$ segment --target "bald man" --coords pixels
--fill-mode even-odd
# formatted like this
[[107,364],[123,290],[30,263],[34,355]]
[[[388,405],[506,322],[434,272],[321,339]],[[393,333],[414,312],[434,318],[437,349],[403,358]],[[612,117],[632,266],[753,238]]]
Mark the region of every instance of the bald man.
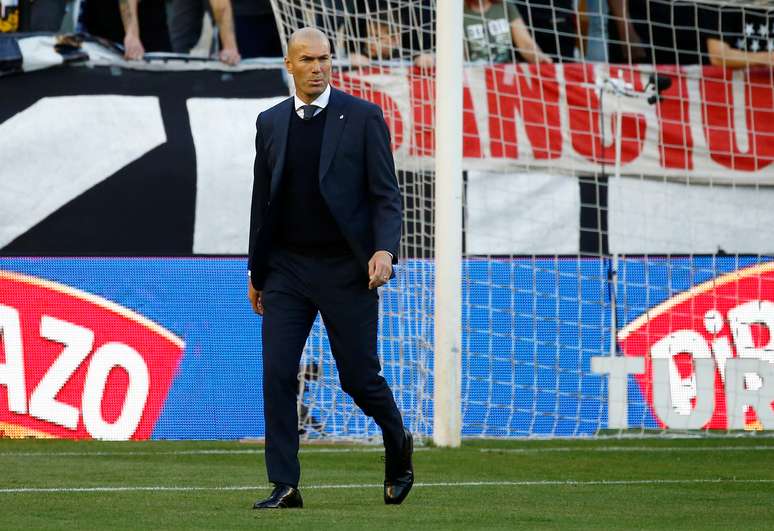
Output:
[[285,66],[294,80],[296,94],[258,116],[250,233],[248,296],[254,311],[262,316],[263,388],[266,441],[265,459],[269,481],[276,486],[268,498],[255,503],[254,509],[302,507],[297,409],[298,369],[303,348],[318,312],[324,321],[342,388],[365,414],[373,418],[382,431],[385,450],[384,502],[399,505],[410,491],[414,480],[412,461],[413,441],[409,431],[405,429],[392,393],[381,372],[377,351],[378,289],[393,277],[392,265],[396,263],[402,222],[400,193],[396,178],[388,131],[380,107],[330,87],[331,51],[327,36],[314,28],[303,28],[290,36]]

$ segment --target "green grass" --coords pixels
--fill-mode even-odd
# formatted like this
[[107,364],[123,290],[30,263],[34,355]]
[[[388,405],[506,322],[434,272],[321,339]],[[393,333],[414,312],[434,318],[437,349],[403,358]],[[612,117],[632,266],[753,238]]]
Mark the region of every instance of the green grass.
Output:
[[[507,441],[469,441],[460,449],[419,448],[415,454],[416,486],[402,506],[383,506],[381,487],[383,467],[377,447],[305,447],[302,451],[302,491],[306,507],[302,510],[252,511],[252,502],[268,493],[260,446],[235,442],[146,442],[120,443],[0,440],[0,529],[256,529],[261,528],[390,529],[679,528],[774,529],[774,440],[760,437],[735,439],[690,439]],[[114,488],[161,487],[196,487],[202,490],[54,491],[79,487],[110,487]],[[11,492],[23,488],[53,489],[45,492]]]

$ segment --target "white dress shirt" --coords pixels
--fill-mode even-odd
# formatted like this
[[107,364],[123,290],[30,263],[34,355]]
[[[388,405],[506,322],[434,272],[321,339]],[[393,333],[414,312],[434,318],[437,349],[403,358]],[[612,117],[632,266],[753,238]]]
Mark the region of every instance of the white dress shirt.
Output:
[[[328,84],[323,92],[314,100],[308,104],[316,107],[313,116],[315,116],[327,106],[329,101],[331,90],[330,84]],[[303,119],[303,111],[302,106],[308,105],[300,99],[297,94],[294,97],[294,107],[298,116]]]

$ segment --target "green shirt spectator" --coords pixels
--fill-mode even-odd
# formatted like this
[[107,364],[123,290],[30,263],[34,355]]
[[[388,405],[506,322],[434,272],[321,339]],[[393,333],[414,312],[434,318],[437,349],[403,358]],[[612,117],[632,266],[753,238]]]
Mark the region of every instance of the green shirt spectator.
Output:
[[464,8],[464,34],[466,45],[466,61],[485,61],[491,63],[506,63],[516,61],[516,51],[528,62],[533,63],[552,62],[550,58],[542,52],[535,42],[520,16],[518,11],[513,5],[491,0],[466,0]]

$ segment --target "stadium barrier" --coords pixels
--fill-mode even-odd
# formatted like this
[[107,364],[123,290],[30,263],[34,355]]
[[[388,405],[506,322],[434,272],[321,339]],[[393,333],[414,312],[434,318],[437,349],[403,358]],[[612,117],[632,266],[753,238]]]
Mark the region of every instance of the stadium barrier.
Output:
[[[463,267],[462,436],[592,436],[608,429],[627,430],[772,428],[769,364],[774,347],[770,245],[763,227],[771,225],[772,89],[768,71],[727,72],[713,67],[662,68],[674,81],[657,107],[621,100],[621,178],[609,190],[610,211],[599,198],[589,206],[583,179],[610,176],[616,123],[612,103],[597,96],[596,77],[609,74],[643,84],[651,72],[644,67],[484,65],[468,67],[464,106],[467,217]],[[237,438],[262,436],[259,322],[246,305],[244,259],[189,255],[245,253],[255,114],[286,96],[286,87],[276,67],[236,71],[120,69],[98,66],[48,69],[2,80],[8,97],[0,108],[0,141],[4,154],[0,175],[0,357],[0,429],[5,435],[80,438]],[[401,67],[338,72],[333,82],[382,105],[391,128],[408,215],[397,282],[382,292],[380,349],[385,373],[413,432],[432,435],[433,346],[433,247],[428,241],[426,173],[432,166],[432,112],[426,75]],[[379,432],[340,391],[322,325],[318,322],[307,346],[299,382],[301,429],[308,438],[371,438]],[[590,252],[581,245],[590,206],[597,238],[610,241]],[[619,368],[594,362],[617,348],[626,362]],[[14,255],[112,255],[130,258],[19,258]]]

